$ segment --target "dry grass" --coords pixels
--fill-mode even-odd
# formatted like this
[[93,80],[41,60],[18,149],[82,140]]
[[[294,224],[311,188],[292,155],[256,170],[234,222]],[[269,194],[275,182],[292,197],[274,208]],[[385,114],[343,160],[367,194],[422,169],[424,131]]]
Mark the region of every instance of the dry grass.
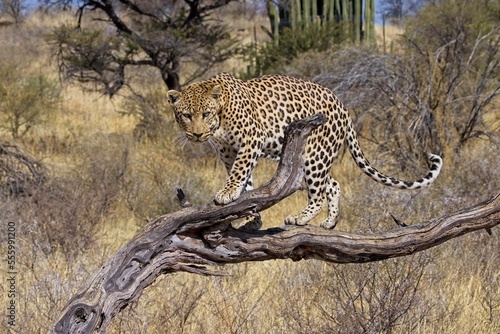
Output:
[[394,52],[395,44],[401,37],[404,33],[404,27],[392,24],[386,24],[385,26],[381,25],[377,25],[375,28],[376,40],[378,49],[384,52]]
[[[225,277],[204,277],[182,274],[164,276],[146,290],[138,301],[121,312],[109,328],[108,333],[493,333],[500,332],[500,237],[495,228],[492,236],[479,232],[464,236],[425,252],[408,257],[364,265],[332,265],[317,261],[248,263],[222,268],[231,275]],[[64,305],[85,279],[142,227],[148,218],[176,210],[175,188],[182,187],[195,205],[208,202],[225,180],[223,166],[210,156],[196,157],[197,151],[192,147],[187,155],[174,147],[173,141],[178,130],[169,114],[165,113],[168,131],[163,140],[140,142],[134,140],[132,132],[138,120],[118,114],[119,101],[114,101],[70,87],[64,90],[62,104],[49,123],[35,129],[20,145],[40,158],[49,167],[51,181],[31,198],[12,198],[0,203],[0,222],[16,221],[17,227],[19,285],[17,333],[44,333]],[[338,230],[368,231],[394,228],[389,211],[411,224],[464,207],[485,199],[498,191],[500,170],[496,147],[477,141],[458,156],[446,159],[443,173],[433,186],[425,190],[410,192],[386,188],[371,181],[357,169],[348,155],[343,156],[334,167],[333,173],[342,186],[341,219]],[[265,227],[281,225],[285,216],[306,204],[306,193],[298,193],[263,213]],[[257,184],[266,181],[277,166],[272,162],[261,162],[256,173]],[[41,36],[29,35],[26,43],[10,41],[14,47],[32,47],[38,56],[47,54],[31,43]],[[366,155],[383,171],[398,174],[367,150]],[[39,69],[42,65],[51,74],[54,70],[43,57],[36,57]],[[0,290],[0,304],[6,306],[7,296],[3,284]],[[0,239],[2,252],[5,248],[5,239]],[[0,39],[9,37],[0,30]]]

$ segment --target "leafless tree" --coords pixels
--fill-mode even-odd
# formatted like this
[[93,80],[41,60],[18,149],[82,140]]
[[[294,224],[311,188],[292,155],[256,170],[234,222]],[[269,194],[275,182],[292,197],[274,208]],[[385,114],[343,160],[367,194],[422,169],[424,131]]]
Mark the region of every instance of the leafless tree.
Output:
[[401,21],[405,15],[414,14],[427,2],[430,0],[382,0],[380,3],[380,12],[385,19],[394,20],[397,22]]
[[0,12],[5,14],[13,18],[16,24],[21,22],[23,18],[23,12],[25,9],[25,1],[21,0],[0,0]]

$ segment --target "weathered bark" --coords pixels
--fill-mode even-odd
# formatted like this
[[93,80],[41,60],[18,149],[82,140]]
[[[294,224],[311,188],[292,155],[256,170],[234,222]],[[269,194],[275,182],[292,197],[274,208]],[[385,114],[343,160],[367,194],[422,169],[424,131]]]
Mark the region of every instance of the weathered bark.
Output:
[[295,261],[313,258],[339,263],[357,263],[379,260],[411,254],[437,245],[445,241],[475,230],[491,228],[500,223],[500,195],[486,202],[478,204],[471,208],[416,225],[368,235],[327,230],[317,227],[308,226],[304,227],[290,226],[252,232],[237,230],[230,227],[229,222],[233,219],[257,212],[269,207],[301,188],[302,172],[302,152],[308,134],[325,121],[323,116],[315,116],[309,119],[293,123],[287,132],[284,152],[276,174],[269,183],[252,192],[245,193],[236,201],[225,206],[210,204],[200,207],[191,207],[160,217],[149,224],[94,274],[73,297],[64,309],[49,333],[103,333],[111,320],[118,312],[140,296],[141,292],[160,275],[173,272],[183,271],[207,275],[218,275],[222,274],[206,267],[249,261],[261,261],[273,259],[291,259]]

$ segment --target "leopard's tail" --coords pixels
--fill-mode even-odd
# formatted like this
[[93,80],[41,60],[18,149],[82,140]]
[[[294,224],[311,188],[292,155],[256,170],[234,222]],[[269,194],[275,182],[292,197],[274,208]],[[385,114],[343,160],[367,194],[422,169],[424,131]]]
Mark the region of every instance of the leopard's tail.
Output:
[[369,161],[365,157],[359,145],[356,132],[353,127],[352,120],[348,117],[348,125],[346,141],[350,152],[356,163],[364,172],[366,174],[374,180],[385,185],[401,189],[418,189],[429,185],[436,179],[440,172],[442,165],[442,159],[440,156],[430,153],[429,158],[431,165],[429,171],[424,177],[414,181],[404,181],[393,178],[381,173],[376,169],[370,165]]

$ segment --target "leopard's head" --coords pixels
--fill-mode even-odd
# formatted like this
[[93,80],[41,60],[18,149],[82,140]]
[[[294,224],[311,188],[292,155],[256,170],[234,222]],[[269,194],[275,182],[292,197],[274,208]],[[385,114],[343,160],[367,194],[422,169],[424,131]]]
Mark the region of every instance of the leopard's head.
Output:
[[190,141],[201,142],[208,140],[220,126],[220,121],[219,112],[221,108],[221,103],[222,87],[217,84],[202,82],[203,83],[192,84],[182,91],[168,90],[168,99],[173,109],[177,123]]

